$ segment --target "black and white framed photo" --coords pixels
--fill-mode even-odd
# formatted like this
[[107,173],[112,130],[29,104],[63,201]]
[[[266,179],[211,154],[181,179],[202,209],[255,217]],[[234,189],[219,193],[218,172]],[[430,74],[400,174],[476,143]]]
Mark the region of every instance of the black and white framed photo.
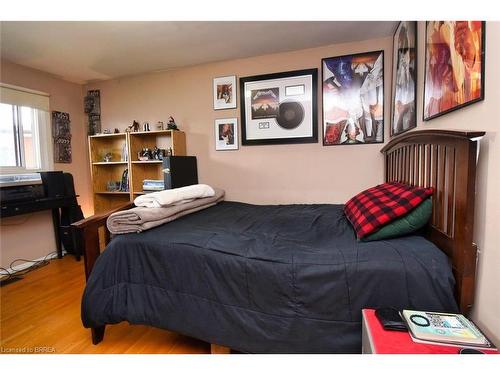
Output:
[[236,76],[226,76],[224,77],[220,77],[214,78],[213,83],[214,110],[237,108],[236,88]]
[[215,143],[217,151],[230,150],[238,150],[238,122],[237,118],[228,118],[224,119],[215,119]]
[[347,145],[377,143],[383,143],[384,137],[384,58],[383,51],[370,52],[348,55],[326,58],[322,59],[323,109],[323,146],[338,145]]
[[242,137],[242,145],[258,145],[304,143],[314,143],[318,141],[317,115],[317,69],[302,70],[240,78]]
[[417,21],[402,21],[398,26],[394,35],[393,41],[392,98],[392,108],[391,137],[400,134],[417,126],[416,108],[417,66]]

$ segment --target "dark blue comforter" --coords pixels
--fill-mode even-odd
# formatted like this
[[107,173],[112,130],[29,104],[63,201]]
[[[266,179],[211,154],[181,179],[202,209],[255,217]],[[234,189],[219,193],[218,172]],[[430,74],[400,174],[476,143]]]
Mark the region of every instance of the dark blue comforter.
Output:
[[423,237],[411,236],[387,241],[359,242],[342,212],[342,205],[297,205],[261,206],[232,202],[225,202],[142,233],[121,235],[113,239],[96,263],[85,289],[82,304],[82,319],[86,328],[125,321],[163,328],[245,352],[286,353],[306,352],[335,353],[355,353],[361,351],[361,309],[383,307],[422,309],[434,311],[457,311],[453,293],[454,281],[446,255]]

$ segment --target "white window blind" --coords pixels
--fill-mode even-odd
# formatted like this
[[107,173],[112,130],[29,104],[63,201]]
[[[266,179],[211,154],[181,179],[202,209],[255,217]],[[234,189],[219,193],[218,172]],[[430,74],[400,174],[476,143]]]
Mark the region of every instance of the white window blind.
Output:
[[0,102],[2,103],[9,104],[21,107],[29,107],[38,109],[49,113],[49,94],[19,87],[0,83]]

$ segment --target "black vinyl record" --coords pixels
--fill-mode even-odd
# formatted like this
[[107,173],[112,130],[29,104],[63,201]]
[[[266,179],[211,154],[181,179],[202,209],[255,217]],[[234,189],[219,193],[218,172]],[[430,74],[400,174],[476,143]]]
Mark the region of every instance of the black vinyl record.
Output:
[[288,101],[280,103],[278,116],[276,118],[278,125],[283,128],[289,130],[297,128],[302,122],[304,118],[304,109],[301,103],[294,101]]

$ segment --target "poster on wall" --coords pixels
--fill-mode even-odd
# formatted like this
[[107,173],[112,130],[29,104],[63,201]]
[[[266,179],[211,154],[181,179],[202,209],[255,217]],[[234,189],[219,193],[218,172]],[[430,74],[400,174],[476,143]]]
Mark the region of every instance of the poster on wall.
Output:
[[230,118],[226,119],[215,119],[215,143],[217,151],[230,150],[238,150],[238,127],[237,118]]
[[413,21],[402,21],[398,26],[395,33],[393,43],[393,52],[392,107],[391,137],[400,134],[417,126],[416,109],[417,56],[417,22]]
[[88,134],[90,135],[101,134],[101,119],[100,96],[100,90],[89,90],[86,97],[84,99],[84,110],[88,117]]
[[223,77],[214,78],[213,83],[214,110],[237,108],[236,93],[236,76],[227,76]]
[[313,143],[318,141],[317,118],[317,69],[302,70],[240,78],[241,108],[241,119],[242,145],[250,145],[282,144],[301,143]]
[[424,97],[424,121],[429,120],[484,99],[485,25],[484,21],[432,21],[426,23],[426,51]]
[[52,111],[52,132],[54,148],[54,163],[72,163],[71,133],[70,124],[70,119],[69,114],[64,112]]
[[382,143],[384,139],[384,58],[383,51],[371,52],[327,58],[322,59],[323,107],[323,146],[375,143]]

